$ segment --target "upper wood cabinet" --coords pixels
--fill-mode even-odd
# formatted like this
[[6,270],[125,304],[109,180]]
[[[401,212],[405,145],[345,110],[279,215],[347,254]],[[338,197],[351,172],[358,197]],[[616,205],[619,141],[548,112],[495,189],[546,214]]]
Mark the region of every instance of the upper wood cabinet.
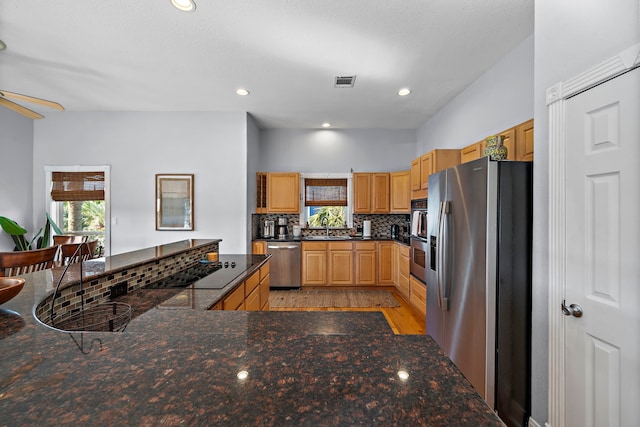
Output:
[[389,213],[410,213],[411,189],[411,181],[410,170],[405,171],[395,172],[389,173],[390,179],[390,200]]
[[257,172],[256,175],[256,213],[260,214],[267,213],[267,173],[263,172]]
[[354,193],[353,204],[353,213],[389,213],[390,181],[390,173],[353,173],[353,189]]
[[[504,137],[503,145],[508,149],[507,160],[528,161],[532,161],[534,149],[533,142],[533,119],[532,119],[497,134]],[[484,140],[465,147],[460,150],[461,163],[464,163],[481,158],[483,151],[486,146],[486,142]]]
[[300,177],[299,173],[293,172],[258,172],[256,176],[257,189],[256,194],[256,213],[299,213],[300,207]]
[[482,153],[485,147],[484,140],[479,142],[475,143],[461,149],[460,152],[461,159],[461,163],[464,163],[478,159],[482,157]]
[[[428,181],[429,175],[456,165],[460,163],[460,149],[437,149],[426,153],[412,162],[411,179],[412,192],[411,199],[425,198],[428,194]],[[419,169],[419,187],[418,190],[414,179],[418,177],[418,167]],[[416,160],[418,161],[416,166]]]
[[517,126],[516,127],[516,159],[522,161],[533,161],[534,153],[534,120],[532,119]]

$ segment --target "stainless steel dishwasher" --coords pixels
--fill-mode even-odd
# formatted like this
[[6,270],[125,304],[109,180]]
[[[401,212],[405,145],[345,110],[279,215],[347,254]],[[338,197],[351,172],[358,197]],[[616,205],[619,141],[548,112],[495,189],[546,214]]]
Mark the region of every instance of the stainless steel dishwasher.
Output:
[[268,241],[266,245],[266,253],[271,254],[270,263],[270,288],[300,288],[301,280],[301,247],[299,242],[276,242]]

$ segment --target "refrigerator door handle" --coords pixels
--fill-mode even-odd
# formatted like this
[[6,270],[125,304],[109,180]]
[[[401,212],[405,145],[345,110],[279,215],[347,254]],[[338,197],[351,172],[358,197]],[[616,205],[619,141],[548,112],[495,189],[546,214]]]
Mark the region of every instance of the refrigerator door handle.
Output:
[[443,310],[442,301],[443,264],[443,229],[444,215],[443,210],[444,202],[440,202],[439,206],[438,219],[438,229],[436,239],[437,255],[436,266],[436,286],[435,286],[437,294],[436,296],[438,303],[438,307]]
[[449,279],[448,271],[449,257],[450,251],[449,247],[450,243],[449,228],[450,201],[443,201],[441,209],[441,229],[439,233],[441,240],[441,262],[440,275],[441,279],[439,284],[440,286],[439,292],[441,301],[440,306],[443,311],[448,311],[449,307],[447,290],[449,289],[448,283]]

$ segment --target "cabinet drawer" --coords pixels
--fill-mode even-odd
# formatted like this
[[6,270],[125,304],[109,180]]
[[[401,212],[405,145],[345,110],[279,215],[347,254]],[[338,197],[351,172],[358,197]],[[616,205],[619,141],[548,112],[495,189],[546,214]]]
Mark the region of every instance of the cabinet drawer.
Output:
[[326,251],[327,247],[327,242],[302,242],[302,250],[305,251]]
[[400,275],[402,275],[408,278],[410,274],[410,263],[408,259],[401,258],[400,260],[399,267]]
[[245,309],[248,311],[259,311],[261,307],[260,306],[260,289],[256,288],[247,297],[245,303]]
[[261,282],[270,272],[270,264],[268,261],[266,264],[259,268],[259,276]]
[[244,305],[245,294],[244,291],[244,282],[238,286],[224,299],[223,304],[223,310],[233,310],[242,309]]
[[247,296],[258,286],[260,281],[259,272],[255,272],[255,273],[245,280],[245,295]]
[[408,258],[410,257],[410,247],[403,244],[397,243],[398,248],[400,256]]
[[344,250],[351,251],[352,249],[352,242],[330,242],[328,245],[329,250]]
[[401,275],[398,278],[398,289],[400,293],[405,300],[409,301],[409,277]]
[[259,288],[260,296],[260,304],[262,310],[269,310],[269,303],[270,281],[270,276],[268,275],[261,279]]
[[420,313],[424,316],[426,313],[426,286],[423,284],[415,280],[410,280],[410,302],[413,307]]
[[355,242],[355,250],[361,251],[362,250],[368,250],[375,251],[376,249],[376,243],[375,241],[372,241],[368,242]]

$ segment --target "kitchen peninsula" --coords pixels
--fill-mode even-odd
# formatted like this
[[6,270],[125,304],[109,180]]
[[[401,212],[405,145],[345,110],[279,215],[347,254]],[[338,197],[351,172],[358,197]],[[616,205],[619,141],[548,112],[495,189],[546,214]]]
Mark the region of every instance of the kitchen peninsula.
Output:
[[[357,425],[443,425],[500,426],[501,422],[428,335],[394,335],[380,312],[289,312],[205,310],[200,304],[159,304],[133,318],[124,332],[107,333],[89,332],[72,334],[51,329],[34,318],[35,307],[50,294],[61,272],[57,269],[26,275],[25,287],[17,297],[0,307],[0,425]],[[85,263],[88,275],[114,280],[135,268],[150,265],[170,269],[169,257],[177,264],[193,256],[200,257],[220,241],[203,239],[164,245]],[[267,263],[268,256],[250,254],[251,265],[237,274],[241,279]],[[194,302],[202,292],[217,292],[220,299],[226,290],[201,289],[192,286],[179,293]],[[131,294],[144,299],[145,287]]]

